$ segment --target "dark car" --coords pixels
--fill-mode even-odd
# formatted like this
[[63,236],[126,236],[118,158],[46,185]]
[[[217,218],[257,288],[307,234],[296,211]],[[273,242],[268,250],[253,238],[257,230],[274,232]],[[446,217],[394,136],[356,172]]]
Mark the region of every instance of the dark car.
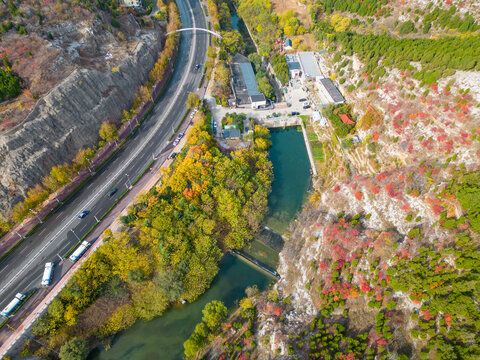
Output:
[[179,153],[174,152],[167,158],[172,159],[174,159],[177,155]]
[[111,189],[108,193],[108,196],[111,197],[116,194],[116,192],[119,190],[116,188]]
[[292,116],[299,115],[300,115],[300,112],[297,112],[295,111],[291,113]]
[[195,66],[195,70],[199,70],[200,66],[200,64],[196,64]]
[[85,210],[81,212],[78,216],[79,219],[84,219],[82,218],[86,217],[89,212],[88,210]]
[[303,107],[303,109],[307,109],[311,107],[310,106],[309,104],[305,104]]
[[308,100],[306,98],[302,98],[298,100],[300,101],[298,102],[304,102]]

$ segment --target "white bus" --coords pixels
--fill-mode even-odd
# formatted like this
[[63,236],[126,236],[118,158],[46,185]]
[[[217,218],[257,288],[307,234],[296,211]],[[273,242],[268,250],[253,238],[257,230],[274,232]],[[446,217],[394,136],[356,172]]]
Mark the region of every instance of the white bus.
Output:
[[54,263],[52,262],[47,262],[45,265],[45,267],[42,280],[41,282],[41,286],[46,287],[50,285],[51,280],[53,272]]
[[77,261],[90,245],[90,243],[86,241],[83,241],[77,249],[70,255],[69,260],[74,263],[75,262]]
[[3,317],[8,317],[17,306],[25,299],[26,295],[25,295],[21,293],[17,293],[14,299],[4,308],[0,314]]

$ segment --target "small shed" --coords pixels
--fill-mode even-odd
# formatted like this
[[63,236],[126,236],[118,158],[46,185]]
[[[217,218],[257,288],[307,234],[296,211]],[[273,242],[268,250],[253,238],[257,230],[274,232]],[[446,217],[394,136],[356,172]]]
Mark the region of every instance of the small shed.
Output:
[[290,39],[286,39],[284,42],[284,49],[287,50],[291,50],[292,48],[292,40]]
[[227,140],[240,139],[240,136],[241,134],[239,129],[233,128],[235,129],[225,129],[223,133],[225,139]]
[[263,94],[260,94],[256,95],[251,95],[250,98],[252,104],[252,108],[256,109],[257,108],[268,105],[267,104],[267,101],[264,95]]

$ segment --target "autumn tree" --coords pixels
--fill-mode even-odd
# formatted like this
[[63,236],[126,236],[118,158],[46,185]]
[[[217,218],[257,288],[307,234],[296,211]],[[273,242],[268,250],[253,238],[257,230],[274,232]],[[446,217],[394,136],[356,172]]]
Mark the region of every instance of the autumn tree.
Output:
[[221,44],[222,48],[229,53],[232,54],[239,52],[240,52],[244,49],[245,45],[242,38],[241,34],[237,31],[236,30],[234,31],[227,31],[222,33],[222,37]]
[[118,129],[113,123],[109,121],[106,121],[102,123],[102,124],[99,131],[99,134],[102,139],[106,141],[113,141],[114,139],[118,139]]
[[86,168],[88,167],[90,163],[90,159],[93,158],[94,154],[95,154],[94,150],[90,148],[85,148],[87,149],[80,149],[73,160],[74,167],[78,169]]
[[193,92],[190,92],[187,98],[186,103],[188,109],[191,109],[200,105],[200,100],[199,95]]

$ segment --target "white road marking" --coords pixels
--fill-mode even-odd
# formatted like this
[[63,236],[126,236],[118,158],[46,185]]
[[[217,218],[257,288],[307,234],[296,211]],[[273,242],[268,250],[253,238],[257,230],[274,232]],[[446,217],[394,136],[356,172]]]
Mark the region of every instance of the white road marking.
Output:
[[[163,123],[175,104],[178,97],[184,86],[188,77],[189,71],[183,73],[183,77],[181,83],[177,88],[174,95],[162,117],[157,122],[140,145],[123,164],[119,170],[101,187],[87,203],[80,207],[73,213],[80,213],[81,209],[88,207],[98,199],[103,196],[103,191],[110,187],[115,180],[120,176],[124,176],[125,171],[130,165],[130,164],[154,137],[156,132]],[[73,218],[65,224],[61,229],[57,231],[49,241],[23,266],[21,270],[10,279],[5,286],[0,289],[0,295],[39,257],[43,253],[47,247],[51,245],[64,230],[70,226],[76,218]],[[193,55],[196,50],[196,32],[193,32],[193,50],[189,54],[189,61],[187,65],[188,69],[190,69],[193,63]],[[188,7],[192,17],[193,27],[195,27],[195,18],[191,7],[188,1],[187,2]]]

